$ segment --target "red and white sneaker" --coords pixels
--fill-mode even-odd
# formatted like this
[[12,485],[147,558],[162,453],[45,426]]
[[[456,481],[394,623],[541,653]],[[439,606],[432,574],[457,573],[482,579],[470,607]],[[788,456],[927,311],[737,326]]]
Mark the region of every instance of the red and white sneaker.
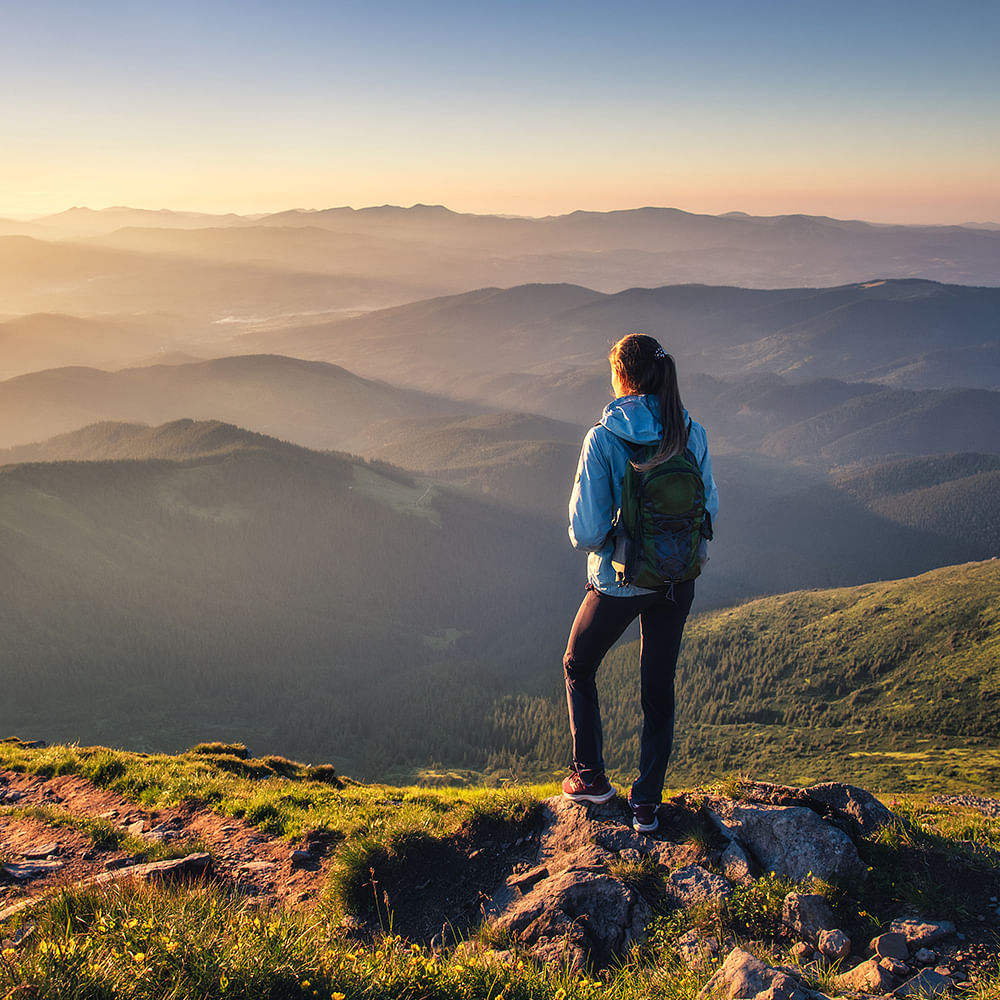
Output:
[[587,802],[595,804],[600,804],[608,801],[616,795],[616,790],[602,773],[590,784],[585,783],[578,773],[575,771],[562,781],[562,792],[565,797],[575,802]]
[[658,819],[657,815],[659,804],[644,804],[634,803],[629,792],[628,800],[632,813],[632,826],[638,832],[648,833],[653,832],[658,828]]

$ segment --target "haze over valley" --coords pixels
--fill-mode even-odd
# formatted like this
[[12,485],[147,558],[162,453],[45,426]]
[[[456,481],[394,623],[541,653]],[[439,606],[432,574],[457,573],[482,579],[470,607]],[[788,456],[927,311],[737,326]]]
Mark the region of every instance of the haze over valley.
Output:
[[[583,558],[566,541],[566,504],[582,437],[610,397],[606,351],[626,331],[654,334],[677,357],[684,403],[708,431],[723,505],[709,566],[698,584],[698,620],[682,683],[692,706],[682,722],[716,757],[688,746],[688,774],[739,763],[731,726],[757,726],[762,766],[781,769],[766,739],[786,739],[794,710],[692,702],[693,685],[704,684],[702,651],[737,647],[725,632],[771,594],[776,625],[740,631],[738,668],[758,686],[775,672],[774,633],[789,663],[801,628],[788,608],[823,604],[802,591],[884,585],[908,615],[937,579],[974,581],[964,635],[993,599],[1000,531],[1000,231],[987,227],[892,226],[805,216],[696,215],[667,208],[529,218],[470,215],[423,205],[248,215],[80,209],[0,226],[0,550],[3,564],[0,730],[43,738],[175,751],[201,739],[243,739],[270,751],[332,763],[358,777],[413,777],[429,769],[493,775],[549,773],[567,763],[559,659],[585,579]],[[916,699],[941,636],[930,626],[892,675]],[[985,677],[978,695],[966,684],[948,733],[991,739],[971,705],[995,706],[997,693]],[[815,696],[836,729],[847,689],[818,681]],[[608,715],[626,727],[628,684],[616,665]],[[840,640],[831,633],[807,653],[832,679]],[[892,729],[897,746],[922,738],[930,723],[918,716]],[[985,618],[977,643],[994,642],[995,622]],[[870,752],[885,749],[866,715]],[[834,589],[841,615],[857,603]]]

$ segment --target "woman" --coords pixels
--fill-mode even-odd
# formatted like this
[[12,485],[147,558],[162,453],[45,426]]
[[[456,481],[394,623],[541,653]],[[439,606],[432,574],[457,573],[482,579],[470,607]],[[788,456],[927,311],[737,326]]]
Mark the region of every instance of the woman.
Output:
[[643,468],[650,467],[690,449],[698,463],[705,489],[705,507],[714,522],[719,507],[704,428],[689,418],[681,403],[674,361],[652,337],[632,333],[615,344],[609,356],[614,399],[585,438],[569,507],[571,544],[589,553],[587,591],[573,624],[563,662],[573,746],[573,773],[562,782],[563,794],[572,801],[602,803],[617,794],[604,773],[602,729],[595,676],[603,657],[637,616],[641,624],[640,672],[643,719],[638,776],[628,795],[635,830],[649,833],[658,827],[657,813],[674,736],[674,676],[682,632],[694,595],[694,580],[680,582],[664,590],[650,590],[619,583],[612,559],[616,544],[611,530],[622,500],[622,482],[636,445],[659,445]]

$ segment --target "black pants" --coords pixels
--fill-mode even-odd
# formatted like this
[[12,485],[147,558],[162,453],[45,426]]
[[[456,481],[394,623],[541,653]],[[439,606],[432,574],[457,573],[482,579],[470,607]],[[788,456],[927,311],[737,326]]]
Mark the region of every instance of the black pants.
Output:
[[595,675],[605,655],[636,617],[640,619],[641,639],[640,668],[643,723],[640,746],[639,776],[632,786],[632,801],[639,803],[659,803],[673,740],[675,706],[674,677],[683,629],[694,595],[694,580],[676,585],[671,599],[661,592],[631,597],[613,597],[589,587],[572,626],[563,663],[573,747],[574,766],[587,784],[604,771],[602,727]]

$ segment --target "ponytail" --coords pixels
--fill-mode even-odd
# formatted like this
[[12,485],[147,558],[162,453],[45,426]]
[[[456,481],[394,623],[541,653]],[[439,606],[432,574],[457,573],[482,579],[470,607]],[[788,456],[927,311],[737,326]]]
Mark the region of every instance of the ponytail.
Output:
[[683,452],[687,446],[688,432],[679,391],[675,362],[671,355],[665,352],[656,340],[643,334],[629,334],[613,346],[609,359],[622,386],[636,394],[656,395],[659,401],[662,435],[657,451],[645,462],[632,464],[637,470],[646,471]]

